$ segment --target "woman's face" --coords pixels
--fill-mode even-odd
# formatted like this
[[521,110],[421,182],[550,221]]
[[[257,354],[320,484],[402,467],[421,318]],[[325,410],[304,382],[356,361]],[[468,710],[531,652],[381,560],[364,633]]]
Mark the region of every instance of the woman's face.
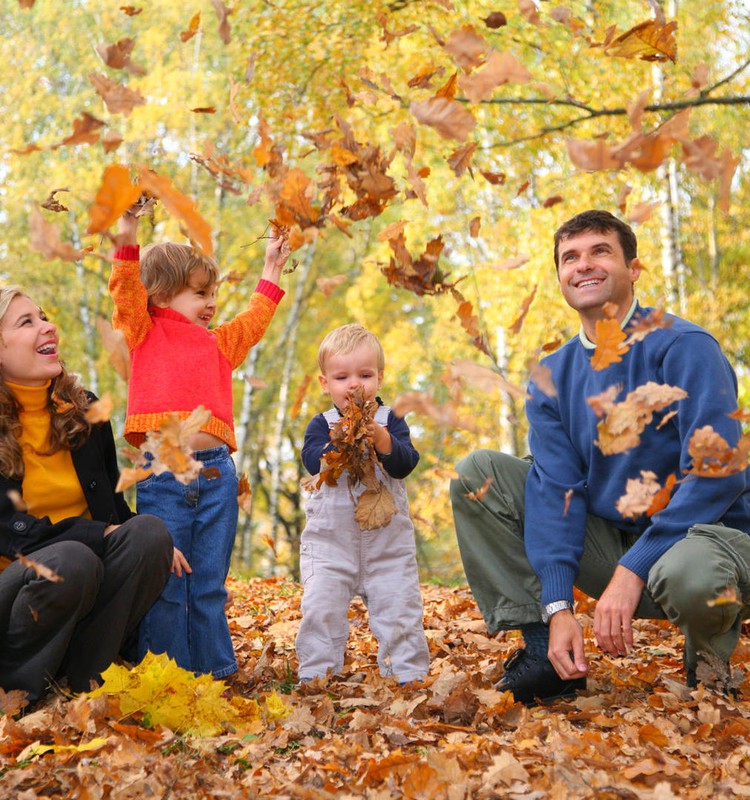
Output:
[[27,297],[19,295],[10,302],[8,309],[0,324],[0,377],[7,382],[29,386],[41,386],[61,373],[62,369],[58,354],[58,339],[56,327],[47,319],[45,314]]

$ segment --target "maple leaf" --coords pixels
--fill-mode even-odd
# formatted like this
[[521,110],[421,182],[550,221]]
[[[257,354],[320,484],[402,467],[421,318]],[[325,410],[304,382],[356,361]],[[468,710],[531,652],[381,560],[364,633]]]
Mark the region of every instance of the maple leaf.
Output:
[[12,717],[17,714],[28,705],[27,692],[19,690],[14,690],[6,691],[0,688],[0,715]]
[[209,674],[199,676],[181,668],[164,653],[158,655],[148,652],[139,665],[132,669],[113,664],[102,673],[102,685],[87,695],[91,698],[108,696],[117,698],[123,716],[136,716],[147,727],[163,725],[178,733],[186,733],[197,736],[214,736],[230,728],[243,734],[258,733],[263,727],[260,709],[256,701],[236,696],[230,701],[223,696],[227,688],[224,681],[216,680]]
[[623,401],[615,404],[614,399],[620,391],[620,387],[612,386],[598,396],[585,398],[596,414],[604,419],[596,426],[600,438],[595,442],[605,456],[624,452],[640,443],[640,435],[653,418],[653,414],[666,408],[673,403],[687,397],[687,392],[680,388],[648,381],[629,393]]
[[596,347],[590,362],[593,369],[599,371],[604,369],[614,363],[622,362],[622,357],[629,349],[625,342],[627,336],[616,319],[610,318],[596,321]]

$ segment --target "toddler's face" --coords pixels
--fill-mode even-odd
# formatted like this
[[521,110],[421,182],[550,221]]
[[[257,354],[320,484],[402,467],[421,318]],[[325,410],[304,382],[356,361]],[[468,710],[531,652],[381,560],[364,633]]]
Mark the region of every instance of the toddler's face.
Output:
[[210,284],[206,286],[200,276],[191,275],[188,285],[181,290],[165,303],[160,305],[171,309],[183,315],[191,322],[207,328],[216,312],[216,284]]
[[333,402],[342,412],[348,403],[346,395],[348,391],[358,386],[362,387],[365,398],[373,399],[382,383],[383,371],[378,369],[376,352],[365,343],[348,353],[332,354],[327,360],[323,374],[318,377],[324,391],[330,395]]

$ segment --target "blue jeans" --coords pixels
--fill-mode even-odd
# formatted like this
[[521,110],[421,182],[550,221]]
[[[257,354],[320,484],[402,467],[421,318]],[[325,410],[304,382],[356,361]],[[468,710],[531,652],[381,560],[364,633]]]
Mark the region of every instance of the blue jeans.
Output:
[[188,485],[176,481],[171,473],[151,476],[137,484],[137,507],[140,513],[150,513],[162,518],[171,534],[176,548],[182,551],[193,571],[178,577],[172,573],[160,597],[144,617],[139,631],[139,657],[147,652],[166,653],[181,667],[199,674],[210,673],[218,679],[237,671],[237,666],[225,612],[226,593],[225,584],[236,534],[238,514],[238,481],[234,464],[227,445],[194,452],[194,457],[204,463],[202,474]]

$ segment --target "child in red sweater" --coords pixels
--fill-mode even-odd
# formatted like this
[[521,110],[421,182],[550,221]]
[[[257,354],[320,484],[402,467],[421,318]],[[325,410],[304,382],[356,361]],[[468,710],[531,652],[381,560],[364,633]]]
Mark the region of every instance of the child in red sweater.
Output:
[[163,243],[145,248],[141,257],[137,240],[137,217],[130,210],[122,217],[109,287],[115,306],[112,325],[124,333],[132,357],[124,438],[136,447],[172,412],[185,420],[199,404],[213,413],[207,424],[188,441],[195,458],[205,465],[198,478],[184,486],[170,472],[150,476],[137,484],[137,511],[162,517],[176,545],[171,575],[162,595],[146,615],[140,627],[139,654],[165,652],[183,668],[223,678],[238,670],[225,613],[226,592],[225,587],[236,530],[238,511],[237,490],[238,480],[231,455],[236,449],[232,408],[232,371],[242,363],[251,347],[262,338],[284,293],[278,286],[285,259],[282,237],[272,236],[267,246],[262,276],[245,310],[230,321],[208,330],[216,309],[216,293],[219,269],[215,261],[186,245]]

